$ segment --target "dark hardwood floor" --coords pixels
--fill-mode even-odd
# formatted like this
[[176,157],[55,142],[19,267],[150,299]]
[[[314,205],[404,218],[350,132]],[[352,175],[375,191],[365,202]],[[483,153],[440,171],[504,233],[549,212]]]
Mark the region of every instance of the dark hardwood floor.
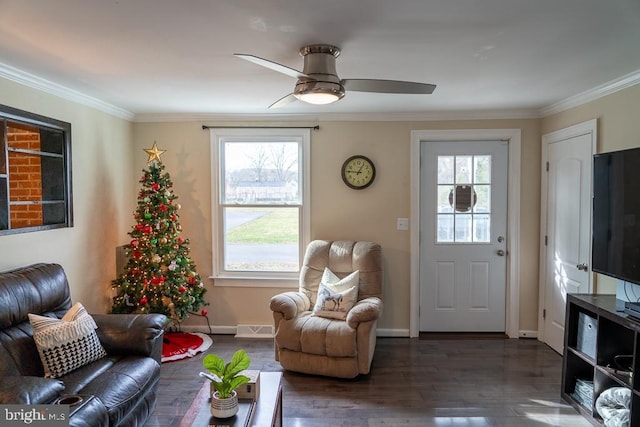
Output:
[[[283,421],[285,427],[321,427],[436,426],[440,427],[461,426],[558,426],[585,427],[591,425],[560,398],[561,356],[539,341],[466,336],[459,339],[438,339],[378,338],[371,374],[352,380],[344,380],[285,372],[283,378]],[[204,354],[189,359],[162,365],[157,408],[145,427],[177,426],[202,384],[199,374]],[[266,371],[283,371],[274,358],[272,340],[256,339],[237,339],[229,335],[212,335],[214,345],[205,353],[216,353],[228,359],[238,347],[245,349],[252,359],[251,368]]]

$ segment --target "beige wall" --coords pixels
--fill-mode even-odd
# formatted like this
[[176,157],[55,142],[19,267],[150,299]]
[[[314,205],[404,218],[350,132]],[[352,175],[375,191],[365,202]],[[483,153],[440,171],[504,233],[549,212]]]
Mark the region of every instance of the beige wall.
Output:
[[[312,238],[375,240],[383,246],[385,269],[385,311],[378,327],[390,331],[407,331],[409,327],[409,233],[396,230],[396,217],[409,217],[410,184],[410,134],[412,130],[473,129],[522,129],[521,193],[520,330],[537,330],[539,212],[540,206],[540,139],[543,134],[594,118],[599,118],[599,152],[640,146],[640,122],[634,114],[640,104],[640,84],[579,107],[538,120],[507,120],[408,122],[320,122],[320,130],[312,132],[311,151]],[[109,307],[110,282],[115,276],[115,247],[128,242],[128,232],[132,226],[139,176],[148,158],[142,149],[151,147],[154,141],[167,152],[162,158],[174,182],[174,189],[182,208],[180,217],[184,236],[191,239],[192,256],[201,275],[208,276],[212,269],[211,237],[210,156],[209,131],[202,130],[200,122],[133,123],[0,78],[0,103],[72,123],[72,148],[75,224],[74,228],[21,234],[0,237],[0,270],[40,261],[62,263],[69,277],[73,299],[84,302],[91,311],[107,311]],[[208,280],[210,321],[216,326],[234,326],[238,324],[272,324],[268,303],[271,296],[284,289],[216,287]],[[339,173],[344,158],[357,153],[368,155],[376,163],[377,179],[373,186],[362,192],[350,190],[342,183]],[[610,291],[610,286],[602,279],[598,291]],[[187,321],[193,324],[205,323],[198,318]],[[207,123],[233,126],[239,123]]]
[[[640,108],[640,85],[637,85],[569,110],[543,118],[541,122],[542,135],[551,132],[596,118],[598,129],[597,152],[606,152],[636,147],[640,147],[640,122],[638,112]],[[596,292],[601,293],[616,293],[616,280],[602,275],[596,275]]]
[[[408,231],[396,231],[396,217],[410,217],[410,136],[412,130],[455,129],[522,129],[521,259],[520,290],[520,330],[537,330],[539,205],[540,195],[539,187],[540,141],[539,120],[491,120],[481,121],[403,122],[320,122],[320,130],[311,132],[311,239],[364,239],[378,242],[382,245],[385,271],[385,310],[378,327],[389,331],[409,333],[410,237]],[[134,123],[134,168],[140,173],[146,164],[146,155],[143,150],[157,141],[160,148],[168,150],[162,158],[173,180],[175,193],[182,206],[180,219],[184,236],[190,238],[192,255],[201,276],[208,276],[212,272],[210,196],[210,147],[209,132],[202,129],[200,122],[165,123]],[[207,284],[211,324],[218,326],[234,326],[238,324],[272,324],[272,318],[268,306],[270,297],[285,289],[216,287],[210,280]],[[363,191],[354,191],[345,186],[340,177],[340,168],[345,158],[356,153],[368,156],[375,162],[377,175],[374,185]],[[202,323],[202,319],[188,319],[189,323]]]
[[37,262],[56,262],[64,267],[69,279],[73,300],[82,302],[90,311],[105,312],[110,306],[110,281],[115,278],[115,248],[130,225],[135,196],[134,179],[131,155],[131,123],[98,111],[0,78],[0,103],[9,106],[72,123],[72,154],[74,227],[70,228],[0,236],[0,271]]

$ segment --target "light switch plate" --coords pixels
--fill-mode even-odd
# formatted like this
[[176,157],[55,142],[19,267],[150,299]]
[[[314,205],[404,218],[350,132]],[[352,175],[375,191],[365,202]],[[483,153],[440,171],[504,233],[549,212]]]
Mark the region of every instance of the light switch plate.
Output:
[[408,230],[409,228],[409,219],[407,218],[397,218],[397,230]]

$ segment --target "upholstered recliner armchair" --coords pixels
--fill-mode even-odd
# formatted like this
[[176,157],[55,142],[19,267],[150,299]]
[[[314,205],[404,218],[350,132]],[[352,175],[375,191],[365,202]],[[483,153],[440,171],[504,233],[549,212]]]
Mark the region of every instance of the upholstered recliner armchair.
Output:
[[[275,357],[285,370],[350,379],[369,372],[375,349],[377,321],[383,310],[382,295],[383,269],[380,245],[375,243],[360,241],[333,241],[315,240],[307,248],[300,275],[298,292],[283,292],[273,297],[270,303],[275,325]],[[353,298],[354,306],[350,308],[349,300],[354,296],[354,286],[357,290],[357,296]],[[337,282],[331,285],[331,277]]]

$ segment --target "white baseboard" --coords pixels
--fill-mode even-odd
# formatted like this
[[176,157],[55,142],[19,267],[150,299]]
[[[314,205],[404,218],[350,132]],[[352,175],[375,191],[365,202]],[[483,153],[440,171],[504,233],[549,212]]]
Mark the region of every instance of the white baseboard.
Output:
[[377,331],[377,336],[380,337],[409,337],[409,329],[394,329],[378,328]]
[[519,333],[519,338],[527,338],[536,339],[538,335],[538,332],[535,330],[520,330]]
[[181,325],[180,330],[183,332],[193,333],[196,332],[207,334],[219,334],[224,335],[229,334],[234,335],[236,332],[236,326],[211,326],[211,332],[206,325]]

